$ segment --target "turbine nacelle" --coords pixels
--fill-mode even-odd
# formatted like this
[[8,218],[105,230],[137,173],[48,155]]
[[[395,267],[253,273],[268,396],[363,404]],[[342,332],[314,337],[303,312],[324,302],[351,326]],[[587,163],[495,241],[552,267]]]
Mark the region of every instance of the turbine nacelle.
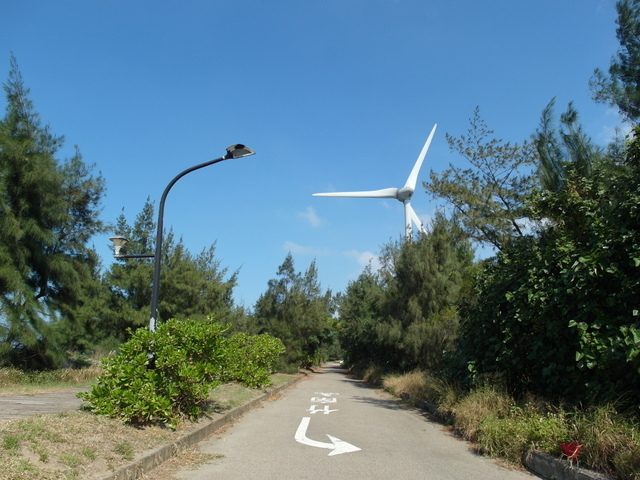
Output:
[[410,187],[405,186],[397,192],[396,197],[399,201],[404,202],[408,201],[412,198],[414,191],[414,189]]
[[410,202],[416,187],[418,175],[427,152],[436,130],[437,123],[432,129],[408,177],[404,187],[400,188],[388,188],[379,190],[365,191],[316,193],[312,196],[341,197],[370,198],[395,198],[404,204],[405,235],[407,240],[411,240],[412,232],[412,222],[422,233],[427,233],[421,221],[411,206]]

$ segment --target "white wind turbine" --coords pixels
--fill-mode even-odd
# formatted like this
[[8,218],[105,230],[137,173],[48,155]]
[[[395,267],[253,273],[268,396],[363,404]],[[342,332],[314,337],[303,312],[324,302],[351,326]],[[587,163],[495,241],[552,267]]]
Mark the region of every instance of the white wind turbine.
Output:
[[425,233],[427,233],[421,221],[411,206],[410,202],[416,187],[418,175],[427,152],[436,130],[437,123],[431,131],[405,184],[403,188],[389,188],[378,190],[350,192],[339,192],[319,193],[313,194],[313,196],[336,197],[378,198],[395,198],[404,204],[404,211],[405,233],[407,241],[412,239],[412,221],[418,229]]

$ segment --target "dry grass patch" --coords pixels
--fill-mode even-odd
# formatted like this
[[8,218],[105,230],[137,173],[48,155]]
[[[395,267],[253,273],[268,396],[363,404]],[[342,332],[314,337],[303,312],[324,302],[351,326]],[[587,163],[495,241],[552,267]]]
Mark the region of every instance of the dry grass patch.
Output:
[[124,425],[117,420],[100,417],[84,412],[73,412],[61,414],[37,416],[19,420],[0,421],[0,479],[22,480],[38,478],[43,480],[74,479],[99,479],[114,470],[127,464],[138,454],[155,447],[177,436],[179,433],[155,427],[139,429]]
[[580,441],[584,446],[581,456],[583,460],[597,469],[610,474],[614,474],[625,480],[640,480],[640,425],[638,421],[621,415],[610,405],[590,408],[576,413],[570,418],[570,440]]
[[[150,450],[174,441],[182,437],[187,429],[193,428],[195,424],[185,421],[177,431],[159,427],[138,428],[124,424],[118,419],[113,419],[81,411],[67,413],[36,416],[18,420],[0,420],[0,480],[95,480],[104,478],[114,471],[130,463]],[[263,393],[263,389],[252,389],[235,384],[224,384],[211,391],[209,413],[222,412],[241,405]],[[280,385],[292,379],[292,375],[272,375],[273,385]],[[193,453],[190,458],[196,464],[211,460],[210,456]]]
[[200,451],[197,445],[178,454],[150,472],[142,475],[140,480],[176,480],[175,474],[179,471],[184,469],[191,470],[196,470],[205,464],[224,457],[224,455],[204,453]]
[[401,375],[395,374],[384,376],[382,383],[384,389],[397,396],[402,397],[408,396],[411,401],[423,399],[428,389],[427,384],[427,377],[423,372],[415,371],[410,373]]
[[395,395],[405,399],[414,404],[418,401],[426,401],[438,405],[439,409],[443,413],[449,413],[458,402],[462,394],[462,390],[459,386],[449,383],[431,375],[429,373],[418,370],[407,374],[396,374],[388,375],[383,378],[383,385],[384,389]]
[[211,411],[220,412],[226,411],[241,405],[259,396],[262,392],[261,390],[247,388],[237,384],[229,383],[219,385],[212,389],[209,398],[209,402],[211,402]]
[[[244,404],[253,399],[261,395],[267,389],[254,389],[246,387],[236,383],[227,383],[216,386],[210,393],[209,400],[211,406],[210,410],[214,412],[223,412]],[[270,388],[279,386],[295,378],[295,375],[275,374],[271,376],[272,384]]]
[[0,395],[5,394],[26,394],[41,393],[73,387],[87,387],[94,383],[95,380],[103,371],[101,367],[89,367],[80,369],[62,369],[40,372],[26,372],[13,368],[0,368]]

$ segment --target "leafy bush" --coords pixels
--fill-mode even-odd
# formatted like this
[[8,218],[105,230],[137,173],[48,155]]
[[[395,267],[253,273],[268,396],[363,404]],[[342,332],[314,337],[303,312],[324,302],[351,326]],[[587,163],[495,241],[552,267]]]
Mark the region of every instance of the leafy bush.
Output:
[[125,423],[141,424],[160,423],[175,427],[182,415],[194,420],[202,412],[201,407],[208,397],[210,389],[222,381],[236,380],[255,387],[268,382],[268,367],[282,350],[277,347],[277,341],[270,341],[266,338],[245,337],[242,344],[239,337],[225,338],[227,327],[210,321],[202,322],[169,320],[159,326],[155,333],[142,328],[135,331],[129,341],[121,345],[119,355],[102,360],[104,371],[91,391],[79,394],[81,398],[88,402],[88,409],[98,414],[121,418]]
[[237,381],[253,388],[266,386],[270,384],[270,374],[279,358],[285,351],[282,341],[278,339],[265,334],[251,336],[245,333],[237,333],[227,341],[225,368],[221,381]]
[[545,227],[535,236],[515,239],[492,260],[488,261],[476,284],[476,298],[462,309],[459,352],[472,373],[498,373],[504,376],[512,392],[519,393],[526,391],[574,403],[609,403],[622,397],[630,408],[640,403],[640,324],[637,295],[640,284],[640,208],[640,129],[636,129],[634,137],[628,145],[626,158],[617,161],[594,158],[590,174],[585,176],[575,164],[562,165],[563,176],[560,188],[540,191],[531,198],[531,214],[544,222]]

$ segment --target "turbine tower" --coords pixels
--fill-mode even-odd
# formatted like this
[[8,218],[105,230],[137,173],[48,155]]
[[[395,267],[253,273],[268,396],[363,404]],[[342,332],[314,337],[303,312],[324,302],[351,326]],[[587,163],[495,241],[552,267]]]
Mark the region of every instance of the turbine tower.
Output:
[[389,188],[378,190],[350,192],[339,192],[317,193],[312,196],[337,197],[376,198],[394,198],[403,203],[404,207],[404,214],[405,232],[406,240],[411,240],[412,236],[412,221],[420,231],[427,233],[422,223],[410,204],[417,182],[418,175],[427,152],[436,130],[437,123],[432,129],[405,184],[403,188]]

